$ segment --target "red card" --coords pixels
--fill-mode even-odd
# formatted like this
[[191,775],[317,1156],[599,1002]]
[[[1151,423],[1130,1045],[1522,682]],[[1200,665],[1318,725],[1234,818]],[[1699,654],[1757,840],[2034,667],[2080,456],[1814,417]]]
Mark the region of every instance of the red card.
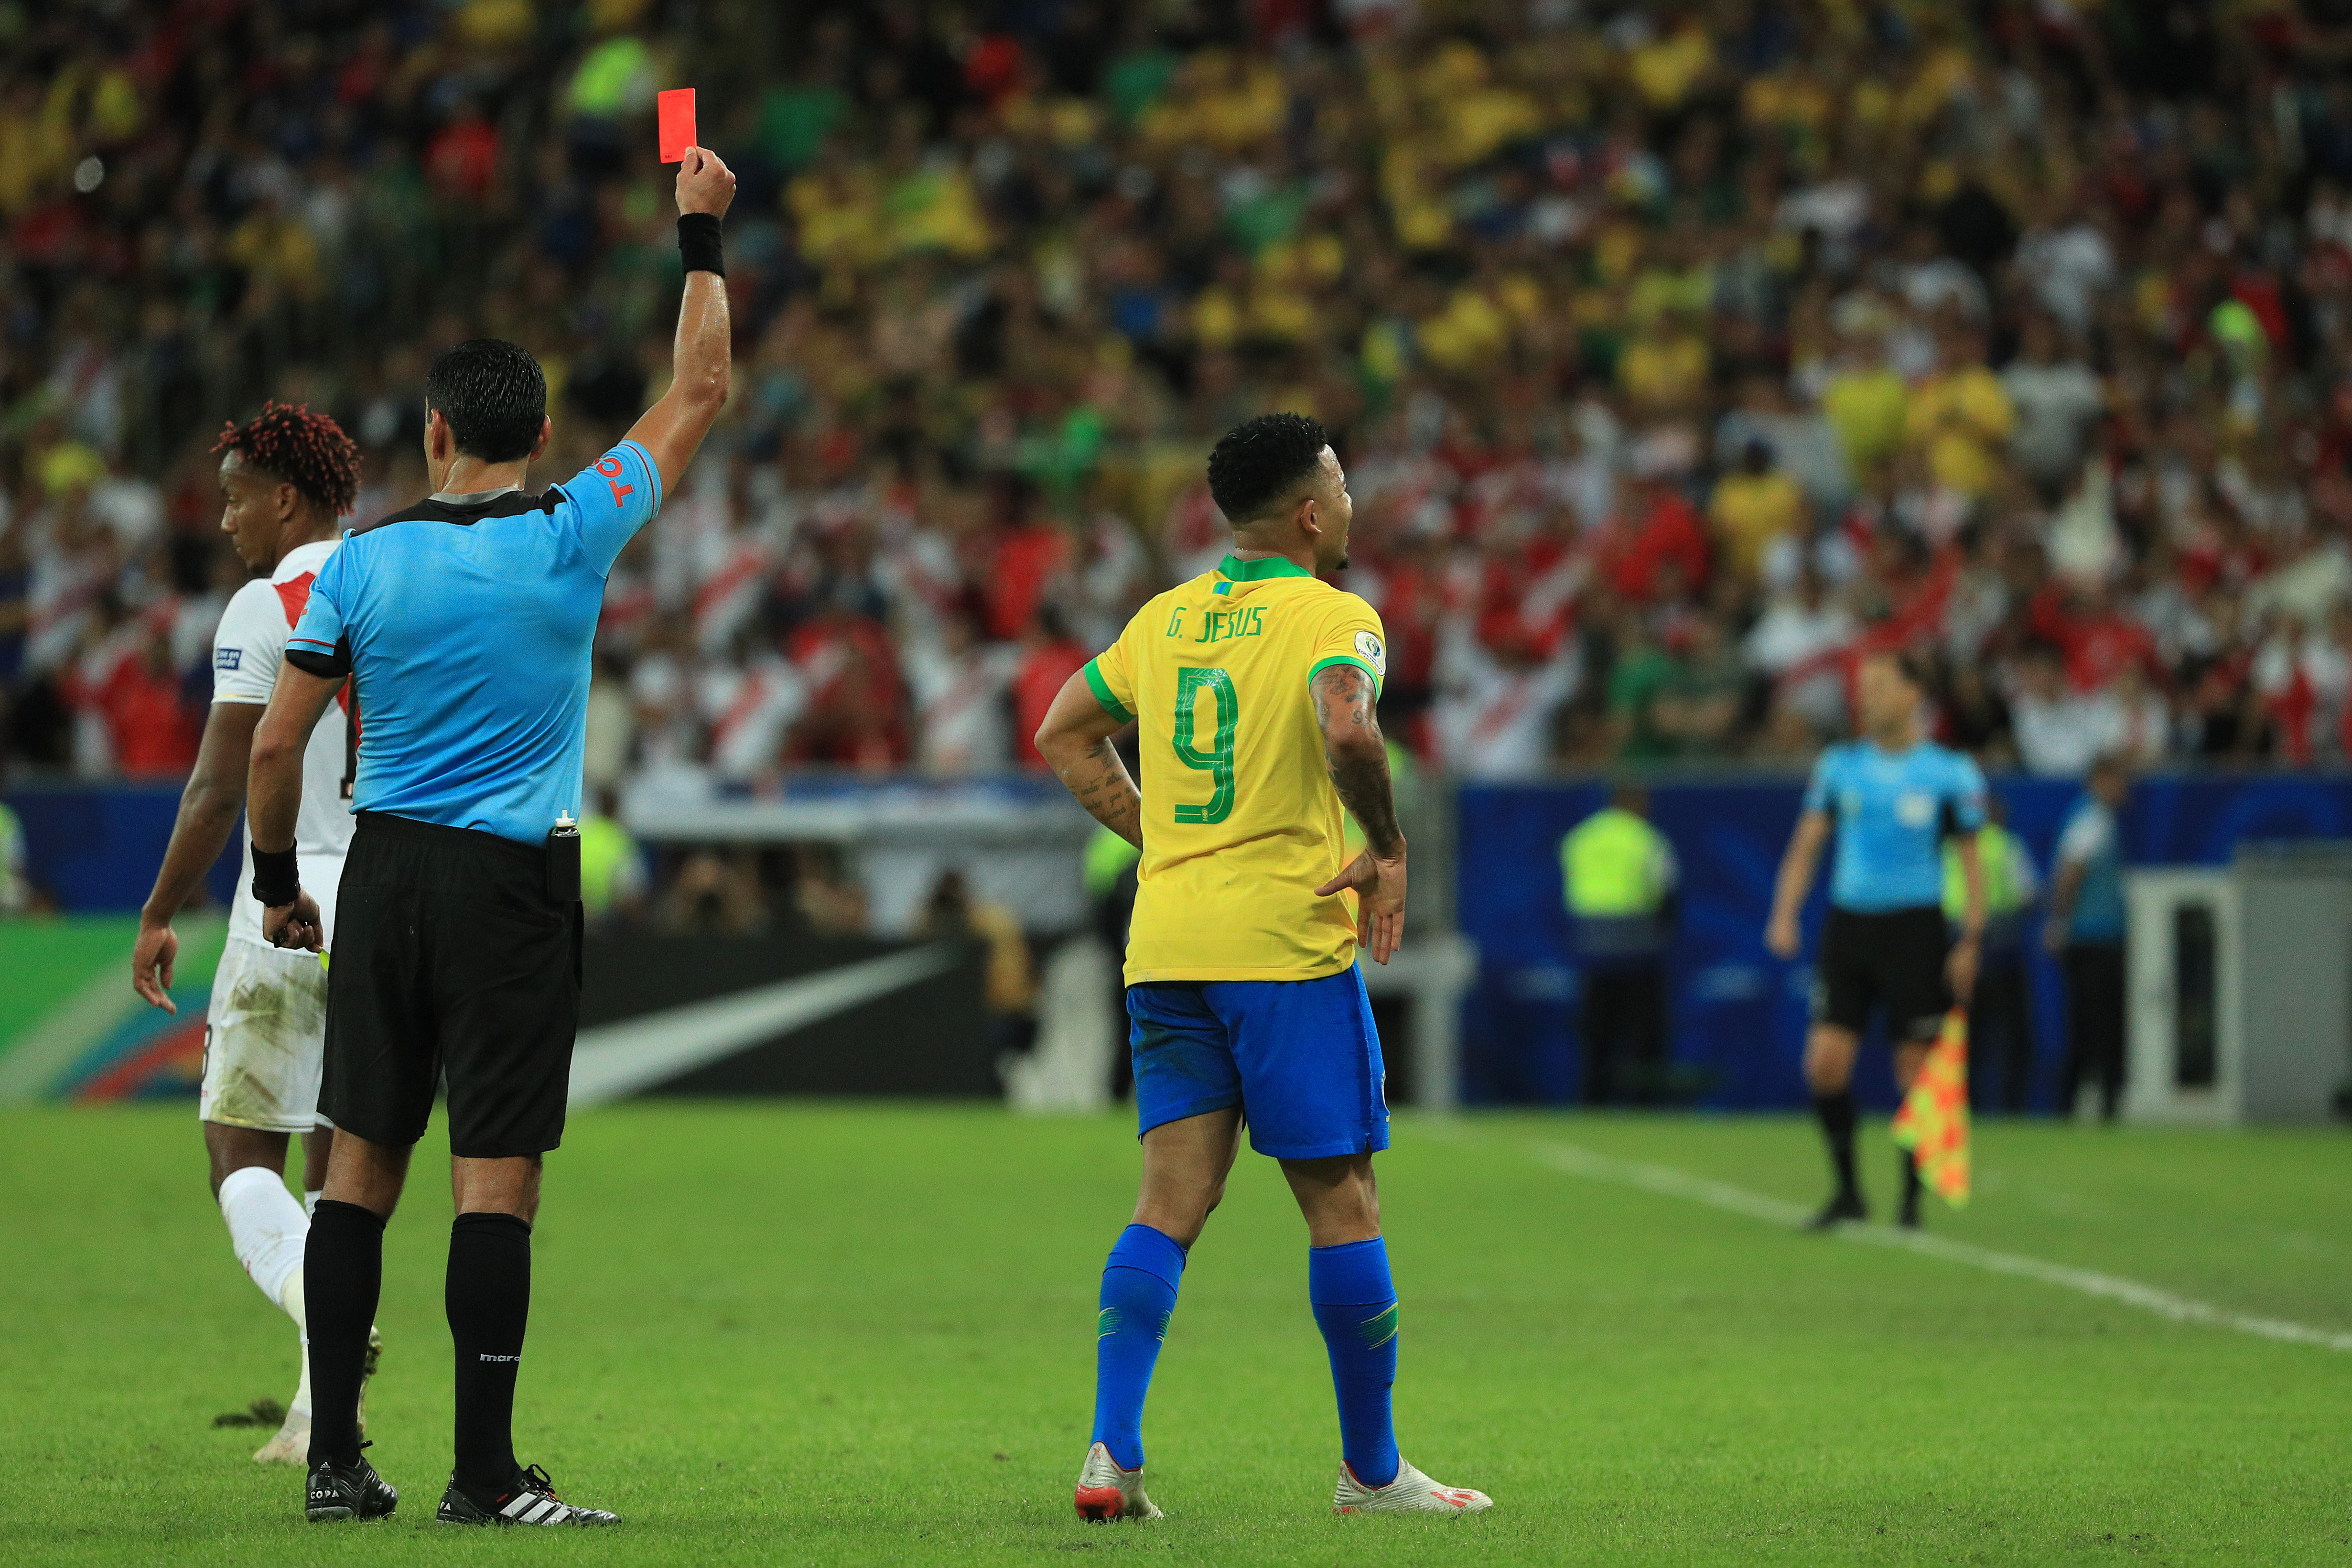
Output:
[[660,91],[657,96],[659,161],[665,163],[680,163],[689,149],[697,144],[696,125],[696,90],[689,88]]

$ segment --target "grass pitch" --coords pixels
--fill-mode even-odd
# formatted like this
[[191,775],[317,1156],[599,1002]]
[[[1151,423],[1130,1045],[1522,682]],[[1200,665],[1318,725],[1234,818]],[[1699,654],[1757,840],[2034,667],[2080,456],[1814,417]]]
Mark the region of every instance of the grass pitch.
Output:
[[[983,1110],[665,1102],[583,1114],[549,1170],[517,1438],[569,1494],[625,1514],[614,1532],[459,1531],[430,1524],[448,1461],[448,1343],[439,1305],[447,1207],[437,1127],[386,1244],[385,1367],[370,1397],[374,1460],[404,1499],[386,1524],[305,1526],[297,1471],[249,1463],[262,1432],[210,1427],[213,1415],[292,1391],[291,1330],[239,1274],[205,1190],[197,1130],[186,1107],[1,1113],[0,1563],[48,1564],[338,1563],[930,1563],[1160,1561],[1199,1563],[2352,1563],[2352,1354],[2177,1322],[2110,1300],[1895,1250],[1807,1237],[1697,1203],[1561,1173],[1541,1152],[1559,1142],[1808,1202],[1823,1185],[1815,1135],[1799,1121],[1502,1117],[1401,1122],[1381,1174],[1404,1325],[1397,1404],[1403,1450],[1435,1477],[1492,1491],[1494,1511],[1462,1521],[1334,1519],[1327,1512],[1339,1447],[1322,1351],[1305,1302],[1303,1231],[1272,1166],[1248,1154],[1189,1269],[1145,1426],[1160,1523],[1089,1528],[1071,1516],[1068,1489],[1087,1438],[1097,1273],[1131,1201],[1137,1154],[1120,1120],[1024,1121]],[[2342,1134],[2115,1132],[1998,1124],[1979,1131],[1978,1204],[1930,1215],[1938,1234],[2145,1282],[2242,1312],[2352,1331],[2352,1142]],[[1864,1152],[1883,1206],[1893,1157],[1877,1130]]]

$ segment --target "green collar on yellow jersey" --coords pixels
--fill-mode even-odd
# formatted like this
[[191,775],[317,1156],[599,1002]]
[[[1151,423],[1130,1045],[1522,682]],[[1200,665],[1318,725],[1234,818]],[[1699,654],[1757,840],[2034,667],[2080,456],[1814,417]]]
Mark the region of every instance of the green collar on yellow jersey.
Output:
[[1255,581],[1284,577],[1309,577],[1314,574],[1282,557],[1270,557],[1244,562],[1229,553],[1221,562],[1217,570],[1223,575],[1235,581]]

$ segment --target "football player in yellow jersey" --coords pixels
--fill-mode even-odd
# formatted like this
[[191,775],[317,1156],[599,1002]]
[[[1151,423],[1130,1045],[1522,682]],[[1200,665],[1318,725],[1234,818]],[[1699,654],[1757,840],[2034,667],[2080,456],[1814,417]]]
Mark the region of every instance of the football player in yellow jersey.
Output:
[[[1188,1252],[1222,1195],[1245,1121],[1255,1150],[1278,1160],[1309,1228],[1309,1303],[1327,1343],[1338,1399],[1343,1454],[1334,1510],[1465,1513],[1492,1506],[1484,1493],[1437,1485],[1398,1455],[1390,1417],[1399,1314],[1380,1225],[1371,1155],[1389,1144],[1381,1048],[1356,960],[1360,944],[1384,964],[1399,946],[1406,889],[1406,846],[1391,802],[1385,746],[1373,713],[1386,659],[1380,619],[1361,599],[1320,582],[1315,573],[1345,566],[1351,507],[1341,468],[1318,422],[1292,413],[1246,420],[1219,441],[1208,462],[1212,496],[1234,530],[1234,548],[1217,569],[1154,598],[1058,695],[1035,737],[1038,749],[1089,813],[1142,850],[1126,970],[1143,1172],[1137,1210],[1109,1255],[1101,1286],[1094,1439],[1076,1484],[1076,1509],[1087,1520],[1159,1517],[1142,1485],[1141,1410]],[[1132,721],[1139,727],[1140,791],[1110,742]],[[1368,847],[1350,860],[1345,853],[1343,805],[1362,829]]]

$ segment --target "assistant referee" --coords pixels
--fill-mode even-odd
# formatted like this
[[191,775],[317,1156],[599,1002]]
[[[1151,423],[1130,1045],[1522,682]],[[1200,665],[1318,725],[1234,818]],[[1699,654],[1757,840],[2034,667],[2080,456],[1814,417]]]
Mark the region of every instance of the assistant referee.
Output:
[[454,1523],[612,1524],[614,1514],[562,1502],[542,1470],[517,1463],[510,1418],[529,1306],[530,1225],[540,1198],[541,1155],[561,1142],[577,1016],[581,930],[578,837],[591,646],[611,564],[686,470],[729,395],[730,326],[719,232],[736,179],[715,154],[691,149],[675,184],[685,277],[670,390],[592,468],[537,495],[521,487],[551,435],[541,367],[520,346],[486,338],[438,354],[426,377],[425,459],[436,494],[352,532],[318,576],[257,733],[250,768],[250,838],[265,934],[280,946],[318,947],[319,909],[299,885],[293,846],[304,743],[348,674],[355,687],[362,735],[352,798],[358,822],[341,885],[319,1110],[339,1129],[305,1261],[314,1404],[306,1512],[311,1521],[385,1516],[398,1499],[362,1457],[357,1406],[367,1335],[380,1293],[383,1229],[446,1073],[455,1200],[445,1303],[456,1350],[455,1468],[436,1517]]
[[[1984,884],[1975,836],[1986,821],[1985,779],[1972,759],[1927,741],[1921,733],[1923,686],[1909,655],[1880,650],[1859,661],[1853,688],[1864,738],[1824,750],[1808,784],[1801,816],[1779,871],[1765,942],[1778,957],[1794,959],[1801,948],[1799,919],[1823,847],[1834,830],[1836,844],[1828,915],[1817,960],[1804,1066],[1835,1177],[1835,1191],[1811,1226],[1819,1230],[1867,1217],[1853,1159],[1857,1108],[1850,1083],[1859,1046],[1875,1011],[1883,1008],[1898,1087],[1909,1089],[1955,998],[1968,1000],[1979,965],[1985,917]],[[1958,942],[1948,942],[1942,897],[1942,845],[1956,838],[1965,892]],[[1900,1226],[1917,1226],[1921,1188],[1915,1160],[1903,1152]]]

